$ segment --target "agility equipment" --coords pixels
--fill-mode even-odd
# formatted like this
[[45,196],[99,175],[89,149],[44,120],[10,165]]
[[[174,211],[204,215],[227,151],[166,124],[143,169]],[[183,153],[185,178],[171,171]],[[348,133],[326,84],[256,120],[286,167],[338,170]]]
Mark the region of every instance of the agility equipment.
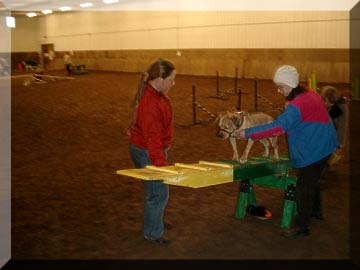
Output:
[[308,79],[308,88],[317,91],[317,82],[316,73],[313,72],[309,78]]
[[14,79],[23,79],[23,84],[24,86],[28,86],[32,84],[33,83],[47,83],[46,79],[50,80],[49,81],[63,80],[63,79],[67,80],[71,80],[75,79],[71,77],[57,76],[48,75],[40,74],[23,74],[21,75],[12,75],[11,78]]
[[172,166],[159,167],[151,166],[147,166],[142,169],[119,170],[115,173],[133,177],[137,179],[145,180],[160,180],[167,184],[188,187],[197,188],[220,184],[233,182],[233,165],[220,162],[213,162],[201,161],[198,163],[190,164],[176,163]]
[[86,69],[86,65],[82,64],[80,65],[72,65],[71,69],[71,73],[74,74],[84,74],[88,73],[88,70]]
[[[281,108],[276,104],[275,104],[269,100],[269,99],[262,95],[258,94],[258,81],[255,77],[254,82],[254,112],[258,112],[258,100],[259,98],[262,102],[267,104],[271,106],[271,109],[263,110],[260,112],[272,111],[277,110],[281,112],[282,110],[283,112],[283,108]],[[240,101],[240,96],[239,94],[238,105],[239,103],[238,107],[240,107],[241,99]]]
[[289,228],[296,210],[295,198],[296,184],[297,178],[288,174],[294,170],[291,165],[289,158],[285,155],[280,155],[280,160],[275,161],[268,157],[255,157],[249,158],[247,163],[241,165],[238,161],[228,160],[222,160],[214,162],[204,161],[200,161],[192,164],[176,163],[172,166],[157,167],[151,165],[141,169],[136,169],[120,170],[116,171],[117,174],[128,176],[144,181],[155,180],[162,181],[167,184],[172,185],[195,188],[200,188],[215,185],[234,182],[240,182],[240,187],[235,214],[235,218],[244,219],[248,205],[257,206],[254,186],[259,186],[270,187],[285,190],[285,196],[281,224],[281,228]]
[[206,122],[207,121],[201,121],[197,119],[197,113],[196,109],[198,108],[210,115],[214,120],[217,116],[211,112],[206,108],[197,102],[196,97],[196,86],[194,85],[192,85],[192,103],[193,119],[193,123],[194,125],[201,124],[207,124],[212,121],[211,120]]
[[240,181],[240,188],[237,205],[235,213],[236,218],[243,219],[246,214],[246,209],[248,205],[257,205],[254,186],[261,186],[275,188],[285,190],[285,194],[281,224],[281,228],[289,228],[291,225],[293,217],[296,211],[295,193],[296,189],[296,182],[297,178],[293,176],[289,176],[289,173],[294,170],[291,165],[290,161],[286,155],[280,155],[280,161],[274,161],[270,158],[266,157],[255,157],[249,158],[249,161],[243,165],[237,165],[235,161],[226,161],[236,165],[234,167],[234,176],[233,174],[234,181]]
[[214,96],[209,96],[209,98],[214,98],[224,100],[228,100],[230,96],[239,94],[240,92],[241,94],[241,89],[238,85],[238,69],[239,68],[235,67],[234,78],[234,87],[229,89],[224,90],[220,90],[220,80],[219,73],[220,72],[216,71],[216,95]]

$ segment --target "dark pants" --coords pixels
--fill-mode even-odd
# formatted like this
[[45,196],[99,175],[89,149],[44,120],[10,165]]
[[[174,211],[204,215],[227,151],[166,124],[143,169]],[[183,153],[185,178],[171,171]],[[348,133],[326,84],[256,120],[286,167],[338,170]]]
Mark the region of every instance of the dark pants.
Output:
[[310,165],[299,169],[298,174],[298,178],[296,186],[296,191],[297,213],[294,222],[296,228],[304,229],[308,229],[310,222],[311,215],[316,214],[321,214],[322,210],[321,207],[320,184],[320,178],[321,174],[327,163],[329,156],[327,156],[319,161],[314,163]]

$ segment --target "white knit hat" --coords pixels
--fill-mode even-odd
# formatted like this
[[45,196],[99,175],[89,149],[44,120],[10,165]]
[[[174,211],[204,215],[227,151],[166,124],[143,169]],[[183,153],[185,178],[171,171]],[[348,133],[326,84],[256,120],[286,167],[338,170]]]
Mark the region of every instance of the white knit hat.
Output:
[[276,70],[273,80],[276,84],[284,84],[290,86],[291,88],[295,88],[298,86],[299,82],[299,74],[296,69],[295,67],[288,65],[283,65]]

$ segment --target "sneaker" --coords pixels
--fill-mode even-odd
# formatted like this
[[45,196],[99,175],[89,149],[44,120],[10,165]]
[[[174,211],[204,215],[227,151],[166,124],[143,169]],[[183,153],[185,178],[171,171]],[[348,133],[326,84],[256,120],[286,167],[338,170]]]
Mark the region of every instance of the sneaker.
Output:
[[171,230],[173,227],[174,226],[170,223],[164,222],[164,228],[168,230]]
[[162,237],[155,239],[145,237],[145,239],[151,243],[157,244],[160,245],[169,245],[171,242],[171,240],[166,238]]
[[260,206],[249,205],[247,208],[247,213],[256,217],[256,218],[263,219],[270,219],[272,216],[272,214],[270,210],[265,208],[266,207]]
[[301,228],[296,228],[288,230],[282,235],[286,238],[289,239],[295,239],[302,236],[302,237],[307,236],[311,233],[310,232],[308,228],[303,229]]

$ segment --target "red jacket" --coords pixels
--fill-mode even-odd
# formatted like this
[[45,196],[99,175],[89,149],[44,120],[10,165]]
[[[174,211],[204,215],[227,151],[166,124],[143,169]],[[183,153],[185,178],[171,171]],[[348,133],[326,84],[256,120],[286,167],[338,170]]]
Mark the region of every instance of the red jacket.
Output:
[[136,122],[130,129],[131,139],[131,143],[141,148],[148,150],[150,159],[153,165],[158,166],[166,166],[166,159],[164,153],[164,148],[169,147],[172,141],[173,135],[173,113],[171,103],[167,96],[157,91],[149,84],[147,84],[144,89],[144,93],[138,105],[137,112]]

